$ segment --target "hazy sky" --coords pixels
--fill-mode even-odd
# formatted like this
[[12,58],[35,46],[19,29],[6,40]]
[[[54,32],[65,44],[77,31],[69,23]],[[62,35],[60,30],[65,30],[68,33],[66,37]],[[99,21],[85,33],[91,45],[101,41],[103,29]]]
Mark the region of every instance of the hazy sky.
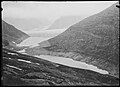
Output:
[[7,1],[3,1],[2,4],[3,12],[2,10],[2,15],[3,17],[24,18],[47,18],[52,21],[61,16],[64,16],[77,15],[86,17],[97,13],[103,10],[108,7],[117,2],[118,1],[87,1],[83,2],[85,1],[69,2],[44,2],[40,1],[39,2],[35,1],[37,2],[20,1],[22,2],[18,1],[9,2]]

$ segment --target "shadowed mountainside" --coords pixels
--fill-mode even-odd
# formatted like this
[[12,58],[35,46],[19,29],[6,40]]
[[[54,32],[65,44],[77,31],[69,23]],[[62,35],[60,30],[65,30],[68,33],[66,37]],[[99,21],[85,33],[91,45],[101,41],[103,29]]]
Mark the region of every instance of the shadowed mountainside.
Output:
[[13,48],[17,50],[25,48],[23,47],[18,47],[15,45],[21,42],[29,37],[30,36],[25,33],[17,29],[12,25],[9,24],[2,20],[2,46],[4,46],[5,47],[13,50]]
[[17,43],[19,43],[25,39],[29,37],[28,35],[21,31],[17,29],[13,26],[9,24],[2,20],[2,38],[3,40],[7,40],[8,42],[12,42],[13,41]]

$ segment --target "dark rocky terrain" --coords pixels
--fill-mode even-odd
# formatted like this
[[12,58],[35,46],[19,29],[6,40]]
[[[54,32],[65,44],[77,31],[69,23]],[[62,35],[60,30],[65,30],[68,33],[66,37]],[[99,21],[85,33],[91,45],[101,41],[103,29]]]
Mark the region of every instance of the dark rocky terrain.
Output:
[[30,36],[25,33],[19,30],[12,25],[9,24],[2,20],[2,46],[3,46],[10,49],[15,50],[21,50],[25,48],[24,46],[22,47],[17,47],[16,44],[18,44],[29,37]]
[[[28,49],[27,50],[27,51],[30,55],[31,53],[36,54],[47,54],[66,57],[67,56],[74,59],[74,60],[81,61],[94,65],[101,69],[106,70],[108,71],[110,75],[114,76],[119,78],[119,8],[116,7],[117,3],[115,4],[114,4],[108,8],[97,14],[96,14],[84,19],[78,23],[68,28],[66,31],[59,35],[47,41],[40,43],[40,46]],[[46,47],[42,48],[41,44],[46,44]],[[41,51],[45,50],[44,51],[44,52]],[[57,55],[56,53],[57,51]]]
[[[115,77],[107,75],[103,75],[89,70],[79,69],[66,66],[58,64],[51,62],[35,57],[23,54],[18,53],[14,51],[4,48],[3,47],[2,56],[3,56],[2,61],[3,68],[2,77],[2,85],[7,86],[59,86],[59,85],[63,86],[67,85],[68,86],[74,85],[75,86],[77,85],[82,86],[87,85],[112,86],[118,86],[119,84],[119,79]],[[20,62],[20,58],[22,60],[30,61],[29,62],[21,61]]]
[[21,31],[17,29],[12,25],[9,24],[2,20],[2,40],[4,41],[5,40],[12,43],[13,40],[15,43],[19,43],[23,41],[24,40],[29,37],[28,35]]

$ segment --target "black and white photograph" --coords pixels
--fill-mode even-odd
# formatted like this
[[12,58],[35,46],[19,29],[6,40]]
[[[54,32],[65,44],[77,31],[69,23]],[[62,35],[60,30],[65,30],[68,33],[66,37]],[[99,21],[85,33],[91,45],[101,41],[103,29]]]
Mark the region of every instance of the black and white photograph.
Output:
[[1,12],[1,24],[2,30],[1,28],[2,42],[2,54],[1,61],[2,65],[1,74],[2,72],[1,81],[3,86],[119,86],[119,27],[119,13],[120,8],[119,1],[2,1],[1,4],[2,11]]

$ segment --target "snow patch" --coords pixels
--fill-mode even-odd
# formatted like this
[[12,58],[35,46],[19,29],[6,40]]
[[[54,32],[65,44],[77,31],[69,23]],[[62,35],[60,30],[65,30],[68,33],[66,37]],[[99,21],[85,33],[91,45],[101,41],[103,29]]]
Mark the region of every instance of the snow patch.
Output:
[[8,65],[6,66],[13,68],[20,70],[23,70],[19,68],[14,66]]
[[16,44],[13,40],[12,43]]
[[25,49],[21,50],[16,52],[25,53]]
[[40,65],[39,63],[35,63],[35,64]]
[[10,59],[12,58],[7,58]]
[[24,61],[22,62],[32,63],[30,61],[22,60],[23,59],[18,59],[18,61]]
[[7,53],[13,55],[17,55],[19,54],[13,53]]

